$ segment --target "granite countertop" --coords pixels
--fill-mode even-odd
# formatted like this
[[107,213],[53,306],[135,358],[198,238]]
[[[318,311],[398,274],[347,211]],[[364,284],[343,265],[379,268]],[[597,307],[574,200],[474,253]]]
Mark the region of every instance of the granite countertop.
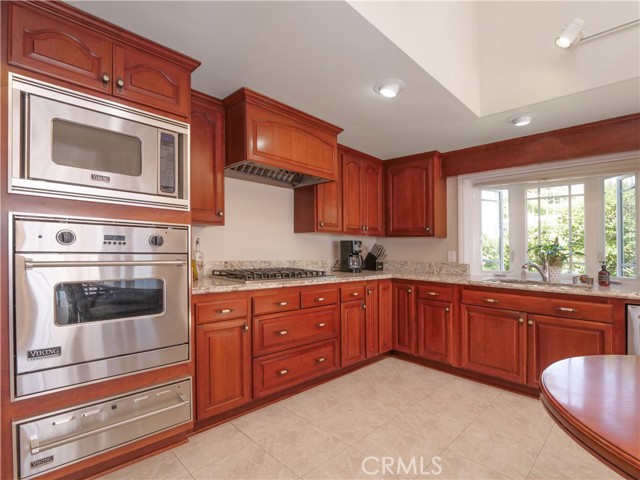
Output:
[[516,284],[497,281],[497,277],[486,276],[454,275],[444,275],[397,271],[391,272],[382,272],[364,271],[360,273],[331,272],[333,276],[319,278],[283,281],[269,281],[246,284],[217,278],[208,277],[200,281],[193,282],[192,291],[193,295],[216,293],[242,291],[286,287],[293,287],[372,280],[389,279],[397,279],[415,281],[428,281],[453,284],[478,286],[492,288],[523,290],[544,293],[543,292],[616,298],[640,301],[640,281],[630,281],[605,287],[595,286],[591,287],[569,284]]

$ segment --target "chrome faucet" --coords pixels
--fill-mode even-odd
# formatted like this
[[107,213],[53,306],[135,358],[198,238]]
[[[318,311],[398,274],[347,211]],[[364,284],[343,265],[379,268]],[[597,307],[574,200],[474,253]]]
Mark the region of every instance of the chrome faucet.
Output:
[[523,264],[522,267],[524,270],[533,268],[537,270],[540,274],[543,282],[550,282],[549,273],[549,264],[547,260],[544,260],[543,265],[541,266],[533,262],[529,261]]

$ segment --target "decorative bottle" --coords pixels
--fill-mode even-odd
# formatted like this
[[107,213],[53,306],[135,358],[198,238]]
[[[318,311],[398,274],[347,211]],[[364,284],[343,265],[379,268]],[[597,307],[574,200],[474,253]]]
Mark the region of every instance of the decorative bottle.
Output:
[[607,270],[605,262],[601,262],[602,264],[601,270],[598,273],[598,285],[601,286],[606,287],[610,286],[610,272]]
[[197,238],[196,240],[194,256],[196,267],[196,273],[198,281],[204,279],[204,258],[202,253],[200,249],[200,238]]

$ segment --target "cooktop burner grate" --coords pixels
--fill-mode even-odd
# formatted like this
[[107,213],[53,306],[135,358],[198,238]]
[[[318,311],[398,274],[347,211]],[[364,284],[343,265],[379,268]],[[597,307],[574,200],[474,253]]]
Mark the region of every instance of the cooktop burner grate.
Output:
[[262,268],[258,269],[244,269],[222,270],[213,270],[212,275],[215,277],[246,282],[258,282],[274,280],[282,281],[285,280],[292,280],[309,278],[332,277],[324,271],[294,268]]

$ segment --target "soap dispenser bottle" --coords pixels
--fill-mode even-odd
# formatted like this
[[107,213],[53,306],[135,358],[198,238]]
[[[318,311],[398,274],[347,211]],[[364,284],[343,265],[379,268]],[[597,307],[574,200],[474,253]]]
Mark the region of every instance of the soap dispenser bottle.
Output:
[[197,238],[196,240],[194,256],[196,268],[196,273],[198,281],[204,279],[204,259],[203,254],[200,249],[200,238]]
[[601,262],[602,264],[601,269],[598,273],[598,285],[601,286],[606,287],[610,286],[610,272],[607,270],[605,262]]

